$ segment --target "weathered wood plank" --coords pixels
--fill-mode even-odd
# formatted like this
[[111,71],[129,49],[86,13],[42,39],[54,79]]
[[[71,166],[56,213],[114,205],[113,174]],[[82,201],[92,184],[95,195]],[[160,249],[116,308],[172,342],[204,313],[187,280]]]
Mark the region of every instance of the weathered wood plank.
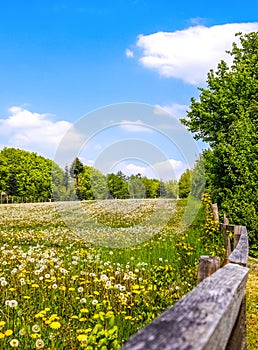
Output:
[[239,227],[237,234],[239,234],[239,231],[240,229],[241,233],[240,238],[236,247],[233,251],[229,257],[229,260],[231,263],[238,264],[245,266],[247,265],[248,259],[249,246],[247,230],[245,226],[238,226],[238,229]]
[[201,256],[199,260],[198,268],[198,272],[197,281],[199,283],[203,281],[206,278],[211,275],[220,268],[220,258],[217,256]]
[[227,264],[202,282],[171,308],[167,310],[159,317],[136,334],[131,337],[121,350],[188,350],[219,350],[225,349],[239,313],[240,308],[244,295],[248,271],[246,267],[233,264]]

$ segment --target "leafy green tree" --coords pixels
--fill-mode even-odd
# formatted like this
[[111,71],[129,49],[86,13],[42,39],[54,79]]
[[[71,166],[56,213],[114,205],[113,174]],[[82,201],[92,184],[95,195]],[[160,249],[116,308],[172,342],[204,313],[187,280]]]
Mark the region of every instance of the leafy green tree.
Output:
[[8,195],[12,197],[20,197],[24,201],[30,201],[47,200],[51,199],[54,191],[58,192],[58,188],[63,185],[63,171],[59,166],[50,160],[38,155],[34,152],[30,152],[14,148],[4,148],[0,153],[0,181],[2,189],[3,190],[7,191]]
[[120,171],[116,174],[112,173],[107,175],[108,188],[109,192],[109,196],[112,198],[116,198],[120,199],[129,198],[128,184],[126,176]]
[[79,174],[83,172],[83,163],[78,159],[80,158],[76,157],[71,165],[70,170],[70,175],[75,179],[76,185],[77,187],[79,184],[79,180],[78,182],[79,176]]
[[130,197],[135,198],[144,198],[146,193],[146,190],[143,182],[141,176],[141,174],[136,174],[138,175],[131,175],[128,180],[128,188],[130,196]]
[[200,159],[196,161],[194,167],[191,172],[191,193],[195,198],[202,199],[202,196],[205,190],[206,181],[205,174],[205,168],[204,164],[203,157],[200,157]]
[[178,182],[175,180],[170,180],[166,182],[165,183],[166,197],[169,198],[177,198],[178,196]]
[[163,198],[166,197],[166,190],[165,183],[162,181],[160,181],[159,186],[158,193],[160,198],[161,197]]
[[192,99],[190,110],[182,121],[191,131],[195,133],[195,137],[209,143],[211,148],[204,152],[203,158],[205,166],[206,177],[213,199],[227,215],[232,223],[247,226],[251,238],[252,248],[257,250],[256,242],[258,237],[258,197],[257,193],[258,173],[258,159],[257,155],[258,147],[258,31],[243,35],[239,32],[240,45],[233,43],[232,49],[229,53],[233,60],[232,66],[228,67],[224,60],[219,63],[217,71],[210,70],[207,80],[207,88],[201,88],[199,101]]
[[145,190],[145,194],[146,198],[154,198],[159,197],[159,191],[160,181],[157,179],[152,179],[145,177],[141,178],[141,180],[144,185]]
[[186,198],[189,196],[191,189],[191,173],[189,169],[187,169],[181,176],[179,180],[178,186],[179,190],[179,197],[182,198]]

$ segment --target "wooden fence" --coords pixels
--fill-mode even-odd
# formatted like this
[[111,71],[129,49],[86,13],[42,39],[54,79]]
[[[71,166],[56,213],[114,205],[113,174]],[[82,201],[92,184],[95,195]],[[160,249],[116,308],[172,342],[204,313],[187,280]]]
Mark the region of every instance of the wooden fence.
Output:
[[[148,325],[130,338],[121,349],[122,350],[238,350],[246,350],[245,303],[245,288],[248,275],[248,268],[246,267],[248,258],[248,238],[247,231],[245,226],[237,226],[222,224],[221,228],[225,238],[226,247],[229,251],[229,240],[227,234],[230,231],[234,233],[234,244],[235,248],[231,254],[227,257],[228,263],[218,269],[219,265],[218,260],[210,257],[201,257],[199,266],[198,277],[200,282],[195,289],[194,289],[172,307],[168,309],[155,319]],[[210,276],[204,279],[208,274]]]

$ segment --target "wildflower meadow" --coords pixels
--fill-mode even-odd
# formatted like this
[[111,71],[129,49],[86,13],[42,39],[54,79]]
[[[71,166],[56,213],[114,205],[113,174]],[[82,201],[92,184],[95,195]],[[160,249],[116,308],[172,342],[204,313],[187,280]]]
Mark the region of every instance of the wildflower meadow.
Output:
[[[63,215],[54,203],[8,204],[0,206],[0,238],[1,242],[0,267],[0,349],[18,348],[23,349],[119,349],[130,336],[152,320],[168,307],[173,304],[195,286],[198,260],[200,255],[210,253],[210,246],[205,235],[205,230],[201,229],[198,222],[185,229],[181,219],[186,207],[187,200],[143,200],[136,205],[134,200],[105,201],[105,205],[100,201],[86,201],[81,204],[83,209],[91,218],[85,225],[87,233],[80,234],[64,221]],[[151,224],[143,226],[140,231],[148,231],[144,239],[136,241],[140,223],[153,214],[155,201],[163,201],[164,211],[167,207],[170,216],[159,232],[155,231]],[[110,228],[118,228],[118,237],[109,237]],[[95,234],[93,222],[98,226],[98,240],[89,238]],[[122,241],[124,235],[126,239],[123,244],[117,244]],[[120,229],[130,228],[129,233],[125,230]]]

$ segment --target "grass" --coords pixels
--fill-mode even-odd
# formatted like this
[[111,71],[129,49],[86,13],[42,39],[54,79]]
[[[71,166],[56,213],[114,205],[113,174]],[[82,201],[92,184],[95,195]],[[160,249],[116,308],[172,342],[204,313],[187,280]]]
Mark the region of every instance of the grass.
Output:
[[133,334],[192,289],[196,285],[197,266],[200,255],[217,253],[201,226],[203,219],[203,212],[198,210],[200,205],[194,200],[183,201],[163,200],[151,200],[91,201],[81,203],[66,203],[61,208],[52,203],[1,205],[0,210],[1,221],[0,226],[1,256],[0,261],[0,348],[43,349],[102,349],[118,349]]
[[247,306],[246,307],[247,313],[246,317],[247,327],[247,342],[249,350],[256,350],[257,348],[258,321],[258,288],[257,290],[258,284],[258,259],[252,258],[250,256],[248,264],[249,270],[249,274],[246,289]]

